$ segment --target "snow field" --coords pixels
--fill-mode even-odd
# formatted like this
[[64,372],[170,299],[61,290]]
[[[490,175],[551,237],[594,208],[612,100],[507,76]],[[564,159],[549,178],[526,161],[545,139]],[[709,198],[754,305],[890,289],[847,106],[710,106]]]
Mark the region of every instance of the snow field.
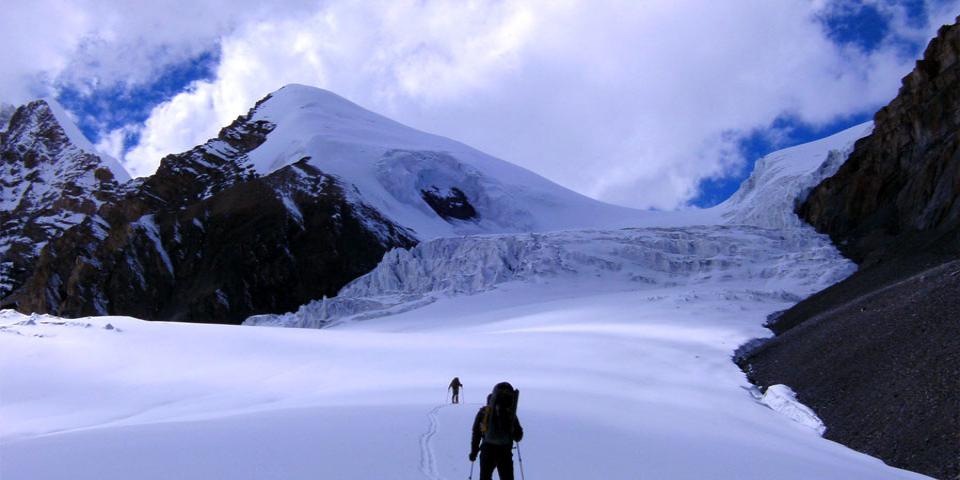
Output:
[[[522,391],[519,415],[527,433],[522,445],[527,478],[739,478],[836,479],[922,478],[820,438],[816,431],[771,410],[754,399],[742,374],[729,359],[733,347],[765,331],[759,326],[765,314],[789,304],[745,295],[734,302],[735,288],[710,286],[681,293],[670,289],[580,294],[561,285],[514,284],[476,295],[438,300],[413,312],[321,330],[150,323],[127,318],[98,317],[58,326],[54,317],[27,317],[6,310],[0,332],[0,384],[3,390],[0,477],[5,479],[84,478],[402,478],[465,478],[468,472],[469,430],[478,405],[495,382],[509,380]],[[464,405],[441,407],[448,381],[457,374],[465,384]]]

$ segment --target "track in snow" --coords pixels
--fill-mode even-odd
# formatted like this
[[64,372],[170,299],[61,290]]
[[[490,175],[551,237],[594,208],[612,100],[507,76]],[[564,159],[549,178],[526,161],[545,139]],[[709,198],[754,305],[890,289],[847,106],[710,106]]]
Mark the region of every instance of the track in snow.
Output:
[[428,415],[429,421],[428,429],[420,438],[420,470],[426,477],[432,480],[442,480],[443,478],[439,473],[435,455],[432,445],[432,440],[437,431],[438,423],[438,411],[448,405],[438,405],[431,410]]

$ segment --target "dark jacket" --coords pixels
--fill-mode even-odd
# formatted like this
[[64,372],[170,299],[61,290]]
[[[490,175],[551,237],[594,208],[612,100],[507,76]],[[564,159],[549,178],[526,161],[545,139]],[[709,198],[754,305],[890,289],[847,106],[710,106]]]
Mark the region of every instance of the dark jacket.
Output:
[[[473,425],[472,431],[471,452],[475,453],[480,451],[480,447],[483,434],[481,430],[481,425],[484,419],[484,413],[487,407],[486,406],[480,408],[475,418]],[[514,416],[514,423],[512,435],[512,440],[518,442],[522,440],[523,436],[523,430],[518,418]]]

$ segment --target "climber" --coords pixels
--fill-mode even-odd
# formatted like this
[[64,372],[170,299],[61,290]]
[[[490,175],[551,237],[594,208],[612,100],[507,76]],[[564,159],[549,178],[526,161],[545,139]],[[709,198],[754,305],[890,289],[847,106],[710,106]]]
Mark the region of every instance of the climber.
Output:
[[455,404],[459,403],[459,392],[463,385],[460,381],[458,377],[454,377],[449,386],[448,391],[452,390],[452,397],[451,401]]
[[516,415],[519,392],[505,381],[496,385],[487,399],[487,405],[480,408],[473,423],[471,449],[468,459],[473,463],[480,454],[480,480],[492,480],[493,471],[497,470],[500,480],[514,480],[512,450],[513,442],[519,442],[523,436],[523,430]]

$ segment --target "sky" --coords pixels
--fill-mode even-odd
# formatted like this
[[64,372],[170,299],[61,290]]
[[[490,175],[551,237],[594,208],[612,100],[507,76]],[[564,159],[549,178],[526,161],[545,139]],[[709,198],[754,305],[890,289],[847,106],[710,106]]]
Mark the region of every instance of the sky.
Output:
[[36,0],[5,5],[0,24],[0,101],[17,105],[38,97],[57,97],[100,150],[119,159],[134,176],[151,175],[164,155],[181,152],[205,141],[264,96],[290,82],[329,89],[369,109],[416,128],[452,138],[536,172],[568,188],[604,201],[641,208],[668,209],[716,204],[734,192],[759,157],[778,148],[813,140],[862,122],[890,100],[937,28],[960,14],[960,0],[732,0],[432,1],[428,0],[354,1],[153,0],[149,1]]

